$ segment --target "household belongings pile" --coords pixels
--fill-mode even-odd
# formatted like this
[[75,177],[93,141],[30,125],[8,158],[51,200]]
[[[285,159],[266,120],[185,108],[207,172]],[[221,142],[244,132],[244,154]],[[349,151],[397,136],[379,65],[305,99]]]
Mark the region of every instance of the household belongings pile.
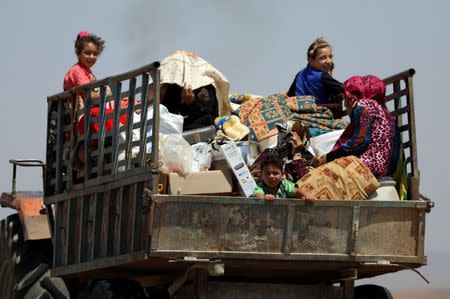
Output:
[[[247,197],[252,196],[256,183],[249,169],[261,154],[261,144],[248,140],[235,142],[218,136],[224,136],[224,134],[216,132],[216,136],[212,138],[215,128],[209,128],[186,132],[178,135],[174,134],[161,135],[160,150],[161,171],[163,172],[160,191],[163,193],[179,195],[188,194],[219,195],[239,195]],[[340,180],[331,182],[322,192],[321,199],[328,198],[393,200],[398,198],[395,188],[395,182],[388,180],[383,181],[380,185],[365,166],[359,160],[352,157],[344,157],[337,163],[329,163],[311,171],[320,175],[334,173],[338,176],[346,176],[353,179],[352,184],[348,183],[349,179],[344,181]],[[331,146],[318,140],[320,136],[311,138],[307,149],[314,155],[319,151],[327,152],[333,145],[326,140]],[[318,180],[311,180],[311,175],[306,175],[300,180],[306,185],[316,188],[322,188],[314,184]],[[333,131],[330,137],[335,139],[339,136],[339,132]],[[183,136],[187,135],[192,144],[190,144]],[[327,167],[325,172],[320,169]],[[326,176],[321,179],[331,179]],[[199,143],[195,140],[204,140]],[[352,197],[346,198],[345,194]],[[320,147],[314,145],[319,143]]]
[[[212,83],[215,89],[220,114],[214,121],[213,125],[183,132],[183,117],[172,114],[161,104],[160,143],[160,157],[162,176],[160,187],[161,193],[176,194],[213,194],[251,196],[256,183],[249,169],[258,157],[265,149],[277,147],[279,134],[278,126],[282,125],[286,127],[296,122],[302,122],[309,130],[311,137],[308,148],[313,156],[323,155],[331,149],[347,124],[345,120],[333,118],[331,111],[326,108],[316,105],[314,96],[300,96],[290,97],[280,94],[265,97],[248,94],[243,95],[233,94],[228,96],[229,82],[220,72],[204,60],[192,53],[177,50],[164,60],[161,65],[161,83],[176,84],[180,86],[191,85],[193,90]],[[392,181],[382,182],[376,193],[372,192],[379,186],[378,182],[373,183],[374,188],[360,187],[367,190],[362,199],[394,199],[396,194]],[[147,151],[151,151],[151,143]],[[343,194],[349,190],[344,188]]]

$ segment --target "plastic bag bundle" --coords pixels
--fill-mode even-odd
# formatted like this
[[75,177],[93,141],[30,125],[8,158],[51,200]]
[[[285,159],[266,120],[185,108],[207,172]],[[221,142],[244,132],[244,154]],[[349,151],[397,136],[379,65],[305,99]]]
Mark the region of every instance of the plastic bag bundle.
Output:
[[[176,114],[171,114],[168,110],[164,105],[160,104],[160,125],[159,130],[160,134],[177,134],[181,135],[183,130],[183,116]],[[152,122],[150,121],[147,128],[147,138],[151,140],[152,132]],[[152,120],[153,116],[153,107],[149,107],[149,110],[147,114],[147,120]],[[149,140],[147,143],[147,153],[151,153],[152,144]]]
[[179,134],[160,134],[160,161],[162,164],[160,170],[165,173],[178,173],[182,175],[185,175],[191,171],[193,158],[193,151],[191,147],[187,141]]

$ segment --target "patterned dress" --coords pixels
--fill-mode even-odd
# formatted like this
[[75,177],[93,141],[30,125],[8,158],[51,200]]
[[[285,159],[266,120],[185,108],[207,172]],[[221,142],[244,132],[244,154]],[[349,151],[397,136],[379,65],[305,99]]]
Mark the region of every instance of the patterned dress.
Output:
[[395,144],[395,122],[388,109],[372,99],[360,99],[352,112],[351,122],[342,135],[331,152],[327,154],[327,161],[332,161],[337,158],[350,155],[358,156],[363,163],[369,168],[376,177],[392,175],[392,161]]
[[336,143],[333,149],[326,157],[328,162],[343,156],[355,155],[369,168],[376,177],[391,176],[397,163],[400,146],[400,138],[394,118],[384,104],[386,88],[385,84],[377,77],[372,75],[364,76],[353,76],[343,83],[342,87],[344,91],[347,105],[356,105],[352,112],[351,121],[349,125]]

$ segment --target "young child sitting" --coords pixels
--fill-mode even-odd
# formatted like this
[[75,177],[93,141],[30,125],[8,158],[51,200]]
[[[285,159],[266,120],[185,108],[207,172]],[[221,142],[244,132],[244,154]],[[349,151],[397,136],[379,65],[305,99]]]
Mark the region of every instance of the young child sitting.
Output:
[[254,196],[257,198],[263,198],[268,200],[272,200],[278,198],[296,197],[308,200],[313,200],[312,196],[308,194],[304,194],[294,183],[286,179],[285,180],[285,175],[283,170],[284,164],[283,160],[274,153],[268,153],[266,157],[260,165],[261,173],[261,182],[254,190]]

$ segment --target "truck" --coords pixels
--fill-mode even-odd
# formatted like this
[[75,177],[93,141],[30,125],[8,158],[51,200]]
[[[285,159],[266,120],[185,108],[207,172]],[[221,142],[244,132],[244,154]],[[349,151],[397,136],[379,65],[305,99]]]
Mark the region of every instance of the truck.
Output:
[[[2,298],[287,298],[393,298],[388,289],[375,285],[354,286],[356,280],[409,269],[421,274],[417,269],[428,263],[424,253],[426,216],[433,206],[433,202],[419,193],[419,177],[414,111],[413,68],[383,79],[387,89],[385,101],[400,128],[407,172],[408,200],[362,200],[321,200],[310,203],[300,199],[265,200],[238,196],[161,194],[161,180],[158,147],[154,146],[147,153],[147,144],[159,144],[160,64],[156,62],[137,69],[100,80],[48,97],[46,160],[11,160],[13,167],[12,191],[1,194],[1,205],[18,211],[1,221],[0,262],[0,293]],[[16,192],[16,166],[43,168],[43,192]],[[87,130],[82,136],[77,133],[77,124],[83,114],[84,128],[99,124],[97,132]],[[89,95],[94,88],[100,91],[100,101],[94,104]],[[82,168],[76,169],[74,161],[80,152],[85,156]],[[114,100],[114,114],[105,114],[105,102]],[[86,98],[83,110],[78,108],[80,94]],[[128,120],[125,125],[119,125],[119,117],[125,114]],[[120,100],[128,99],[128,108],[120,109]],[[99,114],[94,116],[88,111],[96,104]],[[130,121],[136,111],[142,115],[138,121]],[[111,130],[104,129],[107,121],[114,123]],[[131,138],[138,128],[139,139]],[[139,148],[138,154],[133,154],[133,148]],[[107,94],[107,88],[111,88],[112,96]]]

